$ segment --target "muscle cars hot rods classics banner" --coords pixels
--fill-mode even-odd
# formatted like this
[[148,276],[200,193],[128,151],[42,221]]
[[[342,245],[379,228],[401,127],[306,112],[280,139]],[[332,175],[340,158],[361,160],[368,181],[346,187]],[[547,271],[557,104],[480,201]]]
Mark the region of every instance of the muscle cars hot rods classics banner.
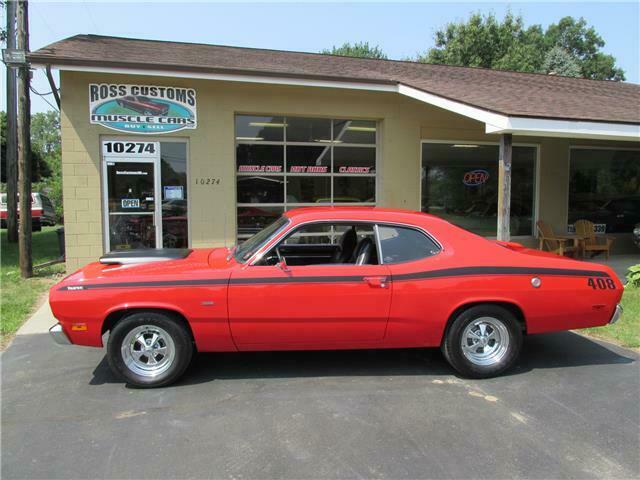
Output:
[[146,134],[158,134],[178,131],[184,129],[195,129],[197,125],[196,106],[196,91],[190,88],[159,86],[119,84],[89,84],[90,112],[90,124],[98,124],[119,131]]

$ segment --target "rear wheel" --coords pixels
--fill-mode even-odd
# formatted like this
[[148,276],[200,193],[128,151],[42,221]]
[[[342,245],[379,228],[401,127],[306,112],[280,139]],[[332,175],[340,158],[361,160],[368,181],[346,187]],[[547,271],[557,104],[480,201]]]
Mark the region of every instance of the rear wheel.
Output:
[[112,330],[107,347],[107,358],[110,366],[114,372],[128,383],[141,387],[154,387],[165,386],[175,381],[184,373],[190,362],[193,352],[193,346],[190,334],[185,327],[169,314],[149,311],[134,313],[120,320]]
[[515,316],[502,306],[488,304],[474,306],[458,314],[449,327],[442,345],[442,350],[445,357],[455,370],[465,377],[476,378],[486,378],[495,376],[500,374],[512,366],[518,357],[522,343],[522,330]]

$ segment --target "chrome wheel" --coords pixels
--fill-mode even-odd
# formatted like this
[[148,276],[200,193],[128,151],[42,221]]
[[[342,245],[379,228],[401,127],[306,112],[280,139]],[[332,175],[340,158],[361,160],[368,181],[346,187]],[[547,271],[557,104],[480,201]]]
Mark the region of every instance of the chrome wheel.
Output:
[[504,357],[508,351],[510,338],[508,329],[502,321],[492,317],[480,317],[469,323],[465,328],[461,337],[461,343],[463,355],[472,363],[476,365],[487,366],[493,365],[499,363]]
[[142,325],[133,329],[127,333],[121,347],[121,354],[126,367],[134,373],[141,376],[150,378],[160,375],[168,370],[171,366],[174,360],[176,351],[173,339],[165,330],[157,326],[151,325]]

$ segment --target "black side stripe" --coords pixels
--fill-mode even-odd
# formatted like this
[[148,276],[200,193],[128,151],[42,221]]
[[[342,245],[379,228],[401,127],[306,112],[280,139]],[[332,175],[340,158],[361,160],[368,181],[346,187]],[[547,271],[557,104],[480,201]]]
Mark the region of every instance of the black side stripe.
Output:
[[469,276],[496,275],[535,275],[558,276],[581,276],[604,277],[610,277],[606,272],[594,270],[563,269],[557,268],[541,268],[519,267],[461,267],[455,268],[427,271],[396,275],[392,276],[394,281],[425,279],[446,277]]
[[[362,282],[366,276],[356,275],[358,276],[317,276],[295,277],[269,277],[217,279],[172,280],[162,281],[108,283],[102,284],[87,284],[61,287],[60,290],[67,290],[71,291],[80,290],[114,288],[149,287],[182,287],[232,284],[239,285],[265,284],[302,283],[347,283]],[[596,270],[588,270],[549,268],[510,267],[462,267],[410,273],[391,276],[393,281],[401,281],[420,280],[451,277],[497,275],[531,275],[552,276],[609,277],[608,273]]]
[[84,290],[93,289],[116,288],[143,287],[165,287],[169,286],[174,287],[203,286],[201,285],[220,285],[229,283],[227,279],[195,279],[193,280],[174,280],[160,281],[138,282],[123,282],[115,283],[93,284],[82,284],[78,285],[61,287],[60,290]]

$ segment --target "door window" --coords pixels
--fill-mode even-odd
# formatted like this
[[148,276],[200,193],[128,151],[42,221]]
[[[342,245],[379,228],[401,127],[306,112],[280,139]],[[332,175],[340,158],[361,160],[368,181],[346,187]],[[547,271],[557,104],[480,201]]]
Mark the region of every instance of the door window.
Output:
[[329,223],[324,222],[305,225],[297,228],[262,258],[261,265],[274,265],[283,258],[289,265],[303,266],[316,265],[347,264],[372,265],[379,264],[373,224]]
[[109,245],[112,250],[139,248],[155,248],[156,244],[155,221],[155,169],[153,162],[132,162],[108,161],[106,165],[108,224]]
[[415,229],[404,227],[379,225],[378,232],[382,254],[383,263],[388,264],[406,262],[436,255],[440,251],[440,247],[432,240],[423,233]]

